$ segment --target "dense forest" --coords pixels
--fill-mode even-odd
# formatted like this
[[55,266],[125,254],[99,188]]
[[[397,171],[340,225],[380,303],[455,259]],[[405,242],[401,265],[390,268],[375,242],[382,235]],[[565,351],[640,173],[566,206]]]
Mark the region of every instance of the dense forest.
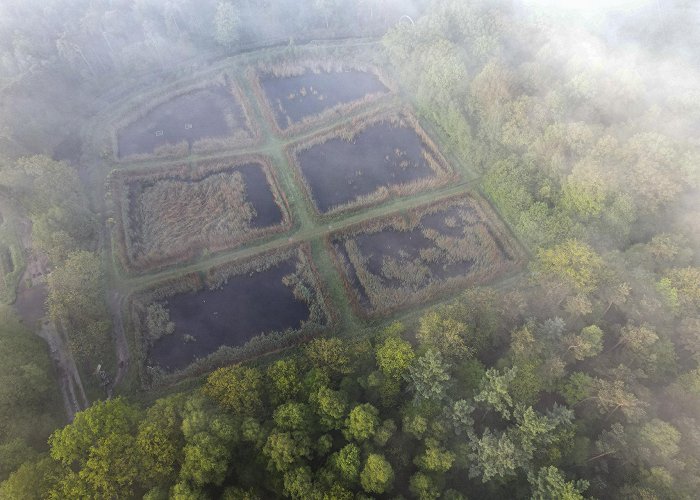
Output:
[[0,213],[8,206],[32,224],[32,244],[48,258],[47,305],[49,317],[64,325],[67,342],[81,373],[94,372],[94,360],[113,366],[109,282],[105,275],[100,189],[83,158],[102,154],[81,143],[86,120],[136,87],[165,82],[225,57],[262,46],[303,44],[322,39],[366,38],[400,86],[399,92],[447,147],[450,159],[470,165],[482,193],[527,250],[529,261],[522,273],[494,286],[475,286],[399,321],[372,320],[360,331],[333,330],[292,349],[218,369],[197,381],[152,393],[117,390],[65,421],[48,349],[8,307],[0,312],[0,498],[346,499],[385,498],[692,499],[700,492],[700,55],[700,12],[694,2],[652,2],[628,15],[621,8],[595,19],[505,1],[439,0],[428,2],[315,0],[304,6],[292,2],[123,0],[4,1],[0,4]]

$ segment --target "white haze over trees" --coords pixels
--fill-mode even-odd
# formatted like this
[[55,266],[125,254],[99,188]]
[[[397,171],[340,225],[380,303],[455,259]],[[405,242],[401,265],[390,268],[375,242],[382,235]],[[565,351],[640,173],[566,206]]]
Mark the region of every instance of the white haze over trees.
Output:
[[[101,135],[114,117],[110,111],[130,98],[172,84],[238,54],[286,46],[291,58],[301,46],[324,50],[324,41],[351,45],[383,68],[399,84],[398,98],[409,105],[452,162],[470,166],[475,195],[485,197],[527,251],[529,260],[523,272],[493,287],[470,288],[439,304],[316,339],[272,357],[223,368],[167,390],[147,392],[128,379],[107,400],[96,402],[69,422],[61,403],[61,384],[72,375],[51,368],[56,355],[17,316],[27,312],[11,305],[0,306],[0,498],[307,499],[418,498],[696,499],[700,490],[700,2],[690,0],[0,0],[0,269],[7,287],[15,274],[7,259],[28,254],[30,246],[44,255],[50,273],[36,306],[65,327],[65,348],[80,373],[94,379],[96,363],[117,374],[117,356],[130,346],[114,344],[120,306],[112,282],[104,169],[116,167]],[[106,398],[104,388],[86,387],[92,401]],[[159,302],[158,316],[172,334],[168,313]]]

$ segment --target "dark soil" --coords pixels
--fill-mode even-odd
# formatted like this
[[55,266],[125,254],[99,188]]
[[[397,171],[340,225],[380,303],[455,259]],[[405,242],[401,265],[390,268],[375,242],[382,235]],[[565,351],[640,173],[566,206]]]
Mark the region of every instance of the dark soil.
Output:
[[274,111],[276,121],[280,129],[286,129],[290,124],[301,122],[304,118],[318,114],[331,107],[352,102],[361,99],[368,94],[381,93],[387,93],[388,89],[383,85],[376,75],[370,73],[358,71],[351,71],[331,73],[315,73],[308,71],[302,75],[291,77],[279,78],[268,76],[261,78],[261,84],[266,96]]
[[334,138],[298,153],[298,158],[302,173],[308,182],[318,209],[322,212],[326,212],[336,206],[353,201],[359,197],[373,193],[382,186],[395,186],[434,176],[434,172],[423,157],[422,152],[427,148],[414,129],[383,122],[369,126],[358,134],[350,141]]
[[[208,88],[193,91],[177,97],[156,107],[143,117],[118,132],[118,154],[120,158],[138,154],[151,154],[156,149],[162,146],[187,141],[190,147],[198,140],[206,138],[220,138],[230,136],[233,130],[225,118],[228,114],[239,128],[243,128],[245,123],[244,114],[241,106],[225,86],[213,86]],[[157,131],[163,131],[162,136],[156,136]],[[185,128],[187,124],[192,124],[190,129]]]
[[[282,278],[295,271],[295,260],[288,260],[261,272],[231,277],[226,285],[216,290],[207,290],[173,296],[168,301],[171,319],[176,325],[175,332],[156,341],[150,350],[149,356],[152,362],[168,371],[184,368],[196,359],[205,357],[223,346],[236,346],[243,345],[254,336],[268,332],[299,328],[302,322],[308,319],[310,312],[307,304],[296,299],[291,290],[282,283]],[[184,334],[192,335],[196,340],[191,342],[184,342]]]

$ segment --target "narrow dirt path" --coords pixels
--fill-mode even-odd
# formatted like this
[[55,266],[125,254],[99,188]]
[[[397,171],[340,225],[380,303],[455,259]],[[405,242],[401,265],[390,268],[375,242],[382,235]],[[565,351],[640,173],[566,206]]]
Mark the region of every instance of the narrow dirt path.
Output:
[[47,342],[49,346],[51,356],[57,371],[59,384],[63,398],[66,411],[69,421],[72,421],[76,413],[86,408],[89,404],[76,367],[67,345],[53,322],[47,319],[42,322],[40,330],[37,334]]
[[[86,408],[89,404],[78,371],[67,343],[54,324],[48,317],[46,306],[48,290],[45,280],[45,269],[36,263],[43,259],[40,255],[32,263],[28,263],[20,281],[14,306],[15,310],[26,326],[34,333],[46,341],[49,347],[50,355],[56,371],[57,380],[62,396],[67,417],[71,422],[77,412]],[[20,226],[20,239],[23,249],[32,249],[31,234],[31,224],[26,219]],[[26,284],[32,283],[31,288]]]
[[128,344],[125,333],[123,322],[122,310],[123,298],[117,290],[113,290],[110,294],[108,300],[108,305],[113,322],[113,331],[116,349],[117,365],[117,370],[113,381],[108,390],[108,396],[112,397],[114,388],[118,386],[123,379],[129,368],[130,356]]

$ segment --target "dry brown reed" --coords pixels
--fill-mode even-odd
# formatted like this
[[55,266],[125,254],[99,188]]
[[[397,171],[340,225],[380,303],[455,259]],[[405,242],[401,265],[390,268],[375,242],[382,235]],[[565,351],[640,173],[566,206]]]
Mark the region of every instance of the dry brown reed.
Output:
[[[123,268],[128,272],[151,271],[175,264],[190,261],[203,251],[214,253],[233,248],[289,229],[292,224],[288,204],[279,186],[269,159],[261,156],[245,156],[200,163],[191,168],[186,165],[136,171],[116,171],[109,182],[110,191],[115,204],[114,215],[117,222],[114,231],[117,253]],[[247,188],[238,167],[251,164],[258,165],[263,170],[269,187],[282,216],[280,224],[255,228],[251,223],[256,213],[254,201],[247,198]]]
[[[385,316],[410,305],[431,301],[441,295],[472,285],[487,283],[519,269],[525,261],[524,252],[487,204],[475,195],[469,194],[449,198],[436,203],[415,208],[407,213],[370,220],[351,226],[329,236],[326,243],[331,251],[355,310],[364,317]],[[376,274],[369,269],[368,260],[355,240],[359,235],[386,232],[418,231],[431,242],[431,246],[420,248],[417,257],[411,258],[407,252],[383,257],[380,273]],[[459,235],[444,234],[436,229],[423,226],[421,222],[426,215],[445,213],[443,223],[450,228],[461,230]],[[448,266],[464,264],[465,272],[439,279],[431,271],[431,266]],[[356,283],[351,279],[356,275]]]

